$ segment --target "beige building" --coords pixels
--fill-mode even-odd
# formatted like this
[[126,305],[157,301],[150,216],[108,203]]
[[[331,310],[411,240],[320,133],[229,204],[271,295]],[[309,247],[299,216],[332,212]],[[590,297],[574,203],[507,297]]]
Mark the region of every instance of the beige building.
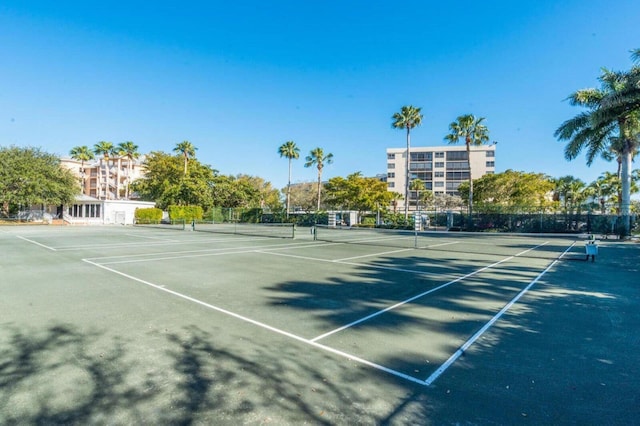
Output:
[[101,224],[134,224],[135,209],[154,207],[155,203],[139,201],[137,195],[130,190],[130,184],[137,179],[144,177],[143,157],[129,161],[125,158],[111,158],[109,162],[104,159],[97,159],[83,162],[68,158],[61,158],[61,165],[72,171],[77,177],[83,191],[76,198],[72,205],[56,207],[56,215],[67,223],[72,224],[94,225]]
[[[459,195],[458,190],[460,183],[468,181],[471,172],[472,179],[478,179],[484,175],[495,172],[495,160],[496,144],[471,147],[471,159],[469,160],[465,144],[455,145],[424,147],[411,147],[410,151],[409,174],[409,182],[415,179],[419,179],[423,181],[427,190],[433,191],[434,195]],[[406,181],[406,158],[407,152],[406,148],[390,148],[386,149],[387,157],[387,179],[388,190],[396,192],[404,196]],[[417,195],[415,191],[409,191],[409,210],[416,210]],[[404,210],[404,200],[399,200],[397,207]]]
[[100,200],[119,200],[136,198],[135,194],[131,193],[129,187],[132,182],[144,176],[144,170],[142,164],[144,160],[143,155],[140,158],[131,160],[124,158],[110,158],[108,162],[103,158],[83,162],[69,158],[61,158],[61,165],[69,169],[77,176],[82,188],[82,194]]

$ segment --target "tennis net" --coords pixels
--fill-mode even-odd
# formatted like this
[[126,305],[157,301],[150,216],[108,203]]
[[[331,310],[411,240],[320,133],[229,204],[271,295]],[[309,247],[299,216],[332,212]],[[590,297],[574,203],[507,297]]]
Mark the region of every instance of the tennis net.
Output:
[[315,240],[333,243],[370,245],[386,247],[391,247],[471,254],[477,253],[492,256],[516,256],[555,259],[560,257],[568,259],[585,259],[585,245],[588,235],[574,234],[533,234],[511,233],[484,233],[462,232],[395,230],[389,229],[346,227],[331,227],[324,225],[316,225],[315,230]]
[[241,223],[231,222],[217,223],[197,222],[193,224],[193,231],[205,232],[244,235],[249,236],[271,237],[280,238],[295,238],[295,228],[293,223],[268,223],[264,224],[250,223]]

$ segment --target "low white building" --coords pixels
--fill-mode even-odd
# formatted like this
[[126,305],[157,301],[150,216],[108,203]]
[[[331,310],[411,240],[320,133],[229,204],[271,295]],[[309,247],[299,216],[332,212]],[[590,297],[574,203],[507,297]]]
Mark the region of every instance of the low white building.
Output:
[[155,203],[151,202],[127,200],[101,200],[85,195],[80,195],[76,197],[74,204],[65,207],[62,215],[62,219],[69,224],[76,224],[97,225],[112,224],[131,225],[134,223],[135,211],[138,208],[151,208],[155,207]]

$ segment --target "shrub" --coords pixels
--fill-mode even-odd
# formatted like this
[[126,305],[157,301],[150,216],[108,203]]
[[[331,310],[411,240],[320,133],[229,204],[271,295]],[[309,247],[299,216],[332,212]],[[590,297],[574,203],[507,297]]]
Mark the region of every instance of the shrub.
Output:
[[136,223],[147,224],[156,224],[161,222],[163,213],[161,209],[157,208],[136,208],[134,215]]
[[190,222],[194,220],[201,220],[203,217],[203,210],[201,206],[183,206],[173,205],[168,207],[169,217],[172,222],[178,220],[183,220],[186,222]]

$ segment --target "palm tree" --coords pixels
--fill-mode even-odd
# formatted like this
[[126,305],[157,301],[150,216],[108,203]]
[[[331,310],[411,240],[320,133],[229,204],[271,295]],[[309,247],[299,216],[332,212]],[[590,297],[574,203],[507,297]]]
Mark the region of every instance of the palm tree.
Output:
[[416,191],[416,210],[420,211],[420,192],[425,190],[425,183],[421,180],[416,178],[411,181],[409,186],[411,191]]
[[420,112],[422,108],[409,105],[410,106],[403,106],[400,112],[393,113],[392,120],[393,118],[392,127],[398,129],[406,129],[406,144],[407,148],[405,166],[405,192],[404,196],[405,214],[405,219],[408,219],[409,188],[410,176],[410,131],[421,124],[423,116]]
[[185,140],[185,141],[178,143],[173,150],[174,152],[178,153],[184,157],[184,175],[187,176],[187,168],[188,162],[191,158],[195,157],[195,151],[198,149],[190,142]]
[[81,162],[81,167],[80,169],[82,185],[82,193],[84,196],[85,190],[85,176],[86,176],[84,168],[84,162],[94,159],[95,157],[94,153],[86,146],[77,146],[71,149],[70,154],[73,159]]
[[[602,87],[579,90],[570,95],[568,99],[572,105],[587,108],[575,117],[564,122],[556,131],[554,135],[561,141],[569,141],[565,147],[565,159],[574,160],[583,149],[587,149],[587,165],[591,165],[596,156],[609,148],[611,139],[618,137],[622,141],[620,153],[621,163],[620,171],[621,183],[621,205],[622,227],[619,232],[624,236],[630,233],[631,164],[633,156],[639,145],[637,130],[640,126],[640,68],[634,66],[630,72],[614,72],[604,68],[599,78]],[[638,98],[634,102],[634,89]]]
[[127,174],[126,183],[125,198],[129,200],[129,190],[131,181],[131,177],[133,166],[132,162],[139,157],[138,146],[131,141],[121,142],[118,146],[119,155],[127,158]]
[[404,196],[400,193],[396,192],[393,192],[391,202],[393,206],[393,213],[395,214],[397,213],[397,209],[398,203],[399,201],[404,199]]
[[478,146],[489,142],[489,133],[488,128],[483,124],[485,117],[476,118],[473,114],[460,115],[454,122],[449,125],[450,133],[445,136],[445,140],[452,144],[458,143],[459,139],[464,139],[469,165],[469,197],[468,206],[469,214],[471,217],[473,210],[473,184],[471,164],[471,146]]
[[321,191],[321,181],[322,171],[325,164],[331,164],[333,161],[333,154],[330,153],[325,156],[322,148],[318,147],[310,151],[310,155],[306,156],[306,163],[303,165],[306,167],[311,167],[314,165],[316,165],[318,172],[317,200],[317,211],[321,210],[320,209]]
[[291,178],[291,167],[293,159],[298,159],[300,150],[296,145],[294,141],[287,141],[279,147],[278,151],[281,157],[286,157],[288,160],[288,181],[286,199],[286,214],[288,219],[290,208],[290,200]]
[[[104,188],[104,195],[106,200],[108,192],[109,168],[109,156],[113,150],[113,143],[105,141],[101,141],[94,145],[93,152],[97,155],[102,155],[102,158],[100,160],[100,171],[98,174],[99,184],[98,186],[100,191],[98,199],[101,196],[102,188]],[[106,163],[106,167],[103,173],[103,158]]]

